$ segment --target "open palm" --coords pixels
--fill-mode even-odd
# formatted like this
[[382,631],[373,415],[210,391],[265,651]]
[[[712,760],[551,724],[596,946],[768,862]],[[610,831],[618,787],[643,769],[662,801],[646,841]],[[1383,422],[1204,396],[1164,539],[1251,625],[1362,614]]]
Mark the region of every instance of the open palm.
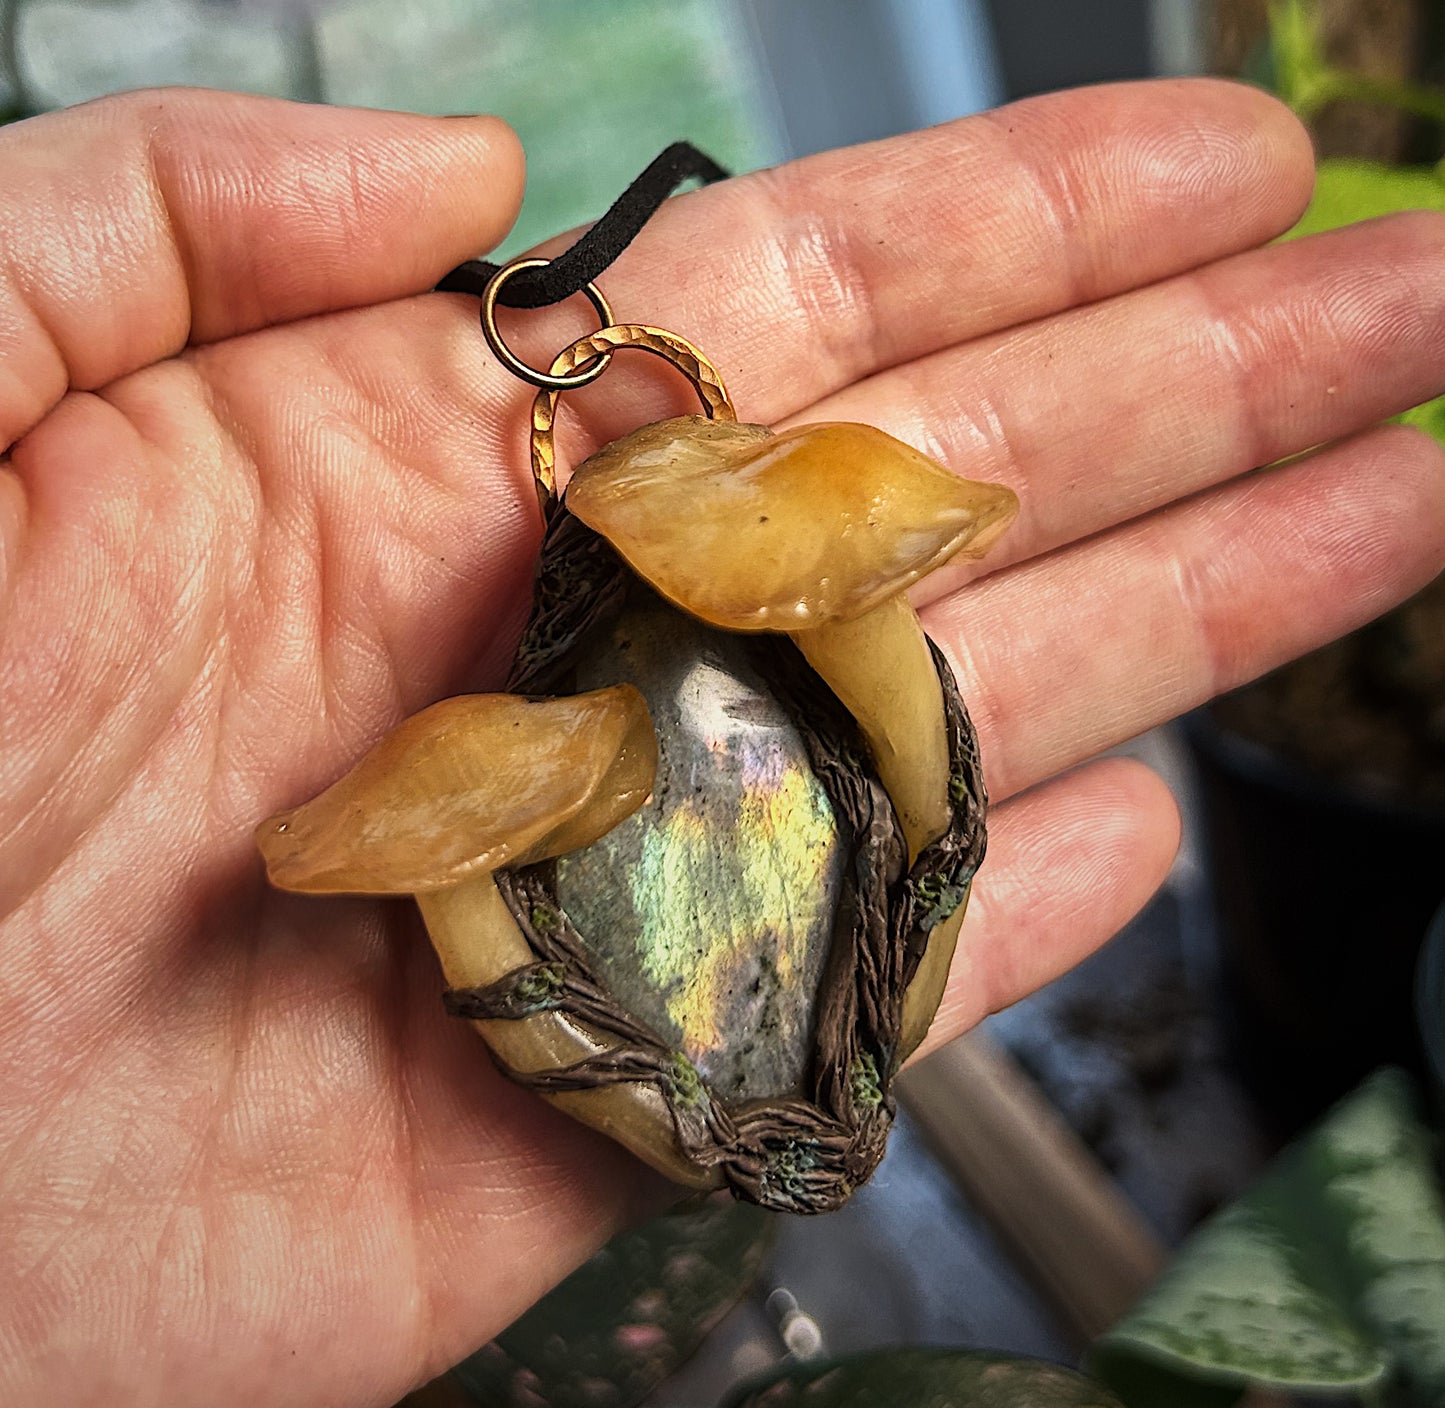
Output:
[[[509,1321],[659,1189],[624,1153],[496,1076],[473,1032],[442,1015],[440,976],[408,904],[305,900],[268,891],[250,837],[255,822],[320,790],[400,717],[451,691],[497,685],[522,622],[539,526],[522,445],[527,396],[488,356],[469,300],[423,293],[442,272],[502,236],[520,199],[521,155],[500,123],[343,112],[192,92],[128,97],[25,123],[0,135],[0,425],[11,453],[0,475],[0,1393],[4,1402],[384,1404]],[[1163,785],[1132,763],[1073,764],[1375,614],[1428,580],[1445,557],[1445,477],[1437,450],[1409,431],[1361,428],[1445,389],[1445,222],[1414,216],[1269,249],[1309,197],[1309,145],[1285,111],[1248,89],[1194,82],[1118,87],[1041,99],[932,131],[751,176],[671,202],[604,281],[620,318],[673,326],[712,354],[746,420],[859,419],[883,426],[971,476],[1011,483],[1024,509],[984,576],[937,575],[924,621],[950,654],[979,728],[997,809],[993,845],[933,1039],[943,1040],[1046,980],[1110,935],[1157,886],[1174,852],[1177,814]],[[626,362],[574,399],[565,456],[688,404],[664,373]],[[536,360],[582,329],[560,312],[526,316]],[[1262,476],[1244,472],[1326,441],[1330,448]]]

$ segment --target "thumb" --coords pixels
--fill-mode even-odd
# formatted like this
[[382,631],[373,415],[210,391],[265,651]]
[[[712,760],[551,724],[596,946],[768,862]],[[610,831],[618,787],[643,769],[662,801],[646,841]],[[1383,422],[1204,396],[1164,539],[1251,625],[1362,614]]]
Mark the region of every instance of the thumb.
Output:
[[211,341],[279,322],[420,293],[456,263],[494,246],[513,224],[523,192],[523,160],[519,141],[504,121],[490,117],[451,119],[313,105],[179,88],[118,96],[17,124],[0,133],[0,325],[7,331],[0,380],[0,447],[8,446],[36,424],[69,389],[95,389],[198,341]]

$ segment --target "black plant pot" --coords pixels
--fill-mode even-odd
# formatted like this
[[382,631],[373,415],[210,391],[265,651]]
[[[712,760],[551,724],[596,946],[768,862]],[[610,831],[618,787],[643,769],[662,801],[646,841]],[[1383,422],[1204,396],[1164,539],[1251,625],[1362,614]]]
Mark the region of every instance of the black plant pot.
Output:
[[1285,1134],[1305,1125],[1374,1068],[1387,1061],[1422,1070],[1412,999],[1416,959],[1432,915],[1445,897],[1445,811],[1392,804],[1319,777],[1219,725],[1207,709],[1187,717],[1184,728],[1196,763],[1219,929],[1221,969],[1232,1045],[1245,1079]]
[[1438,1111],[1445,1115],[1445,904],[1441,904],[1433,919],[1421,953],[1416,982],[1416,1014],[1424,1063],[1433,1083],[1432,1095]]

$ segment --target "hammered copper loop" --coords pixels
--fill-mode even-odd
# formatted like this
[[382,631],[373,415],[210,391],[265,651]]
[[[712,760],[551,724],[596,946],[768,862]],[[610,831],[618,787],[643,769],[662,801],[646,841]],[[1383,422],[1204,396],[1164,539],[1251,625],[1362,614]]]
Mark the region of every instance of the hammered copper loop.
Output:
[[553,432],[560,391],[571,384],[564,374],[596,357],[597,361],[587,368],[588,381],[598,373],[592,369],[606,366],[616,349],[636,348],[660,357],[682,372],[693,385],[709,420],[736,422],[736,413],[717,368],[699,349],[680,335],[660,328],[637,324],[603,326],[598,332],[578,339],[558,354],[550,369],[551,380],[538,392],[532,407],[531,453],[532,467],[544,520],[549,522],[557,504],[555,451]]
[[[506,344],[497,325],[496,310],[501,290],[512,277],[525,270],[546,267],[551,261],[536,257],[525,257],[513,260],[500,269],[487,284],[482,295],[480,316],[481,326],[488,345],[504,366],[519,378],[533,385],[557,391],[585,386],[599,377],[611,361],[611,352],[605,352],[578,371],[574,361],[568,375],[557,375],[555,362],[551,372],[544,372],[522,361]],[[610,305],[595,283],[588,282],[582,290],[597,313],[604,329],[613,324],[613,313]]]

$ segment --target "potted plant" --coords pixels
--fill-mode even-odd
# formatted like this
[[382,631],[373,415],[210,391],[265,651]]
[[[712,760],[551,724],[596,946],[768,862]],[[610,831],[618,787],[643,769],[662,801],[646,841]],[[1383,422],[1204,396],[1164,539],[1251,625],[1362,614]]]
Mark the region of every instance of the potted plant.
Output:
[[[1226,697],[1190,719],[1186,728],[1196,757],[1220,928],[1222,966],[1238,1049],[1257,1092],[1288,1127],[1298,1127],[1378,1062],[1415,1059],[1408,1015],[1412,969],[1427,919],[1445,895],[1445,580],[1438,579],[1415,599],[1348,637]],[[1309,121],[1343,100],[1387,104],[1431,123],[1434,155],[1445,151],[1445,92],[1340,71],[1323,55],[1316,12],[1299,0],[1269,10],[1273,86]],[[1315,200],[1293,235],[1312,233],[1398,210],[1445,206],[1445,163],[1432,167],[1325,155],[1320,162]],[[1437,400],[1402,417],[1445,441],[1445,400]]]

